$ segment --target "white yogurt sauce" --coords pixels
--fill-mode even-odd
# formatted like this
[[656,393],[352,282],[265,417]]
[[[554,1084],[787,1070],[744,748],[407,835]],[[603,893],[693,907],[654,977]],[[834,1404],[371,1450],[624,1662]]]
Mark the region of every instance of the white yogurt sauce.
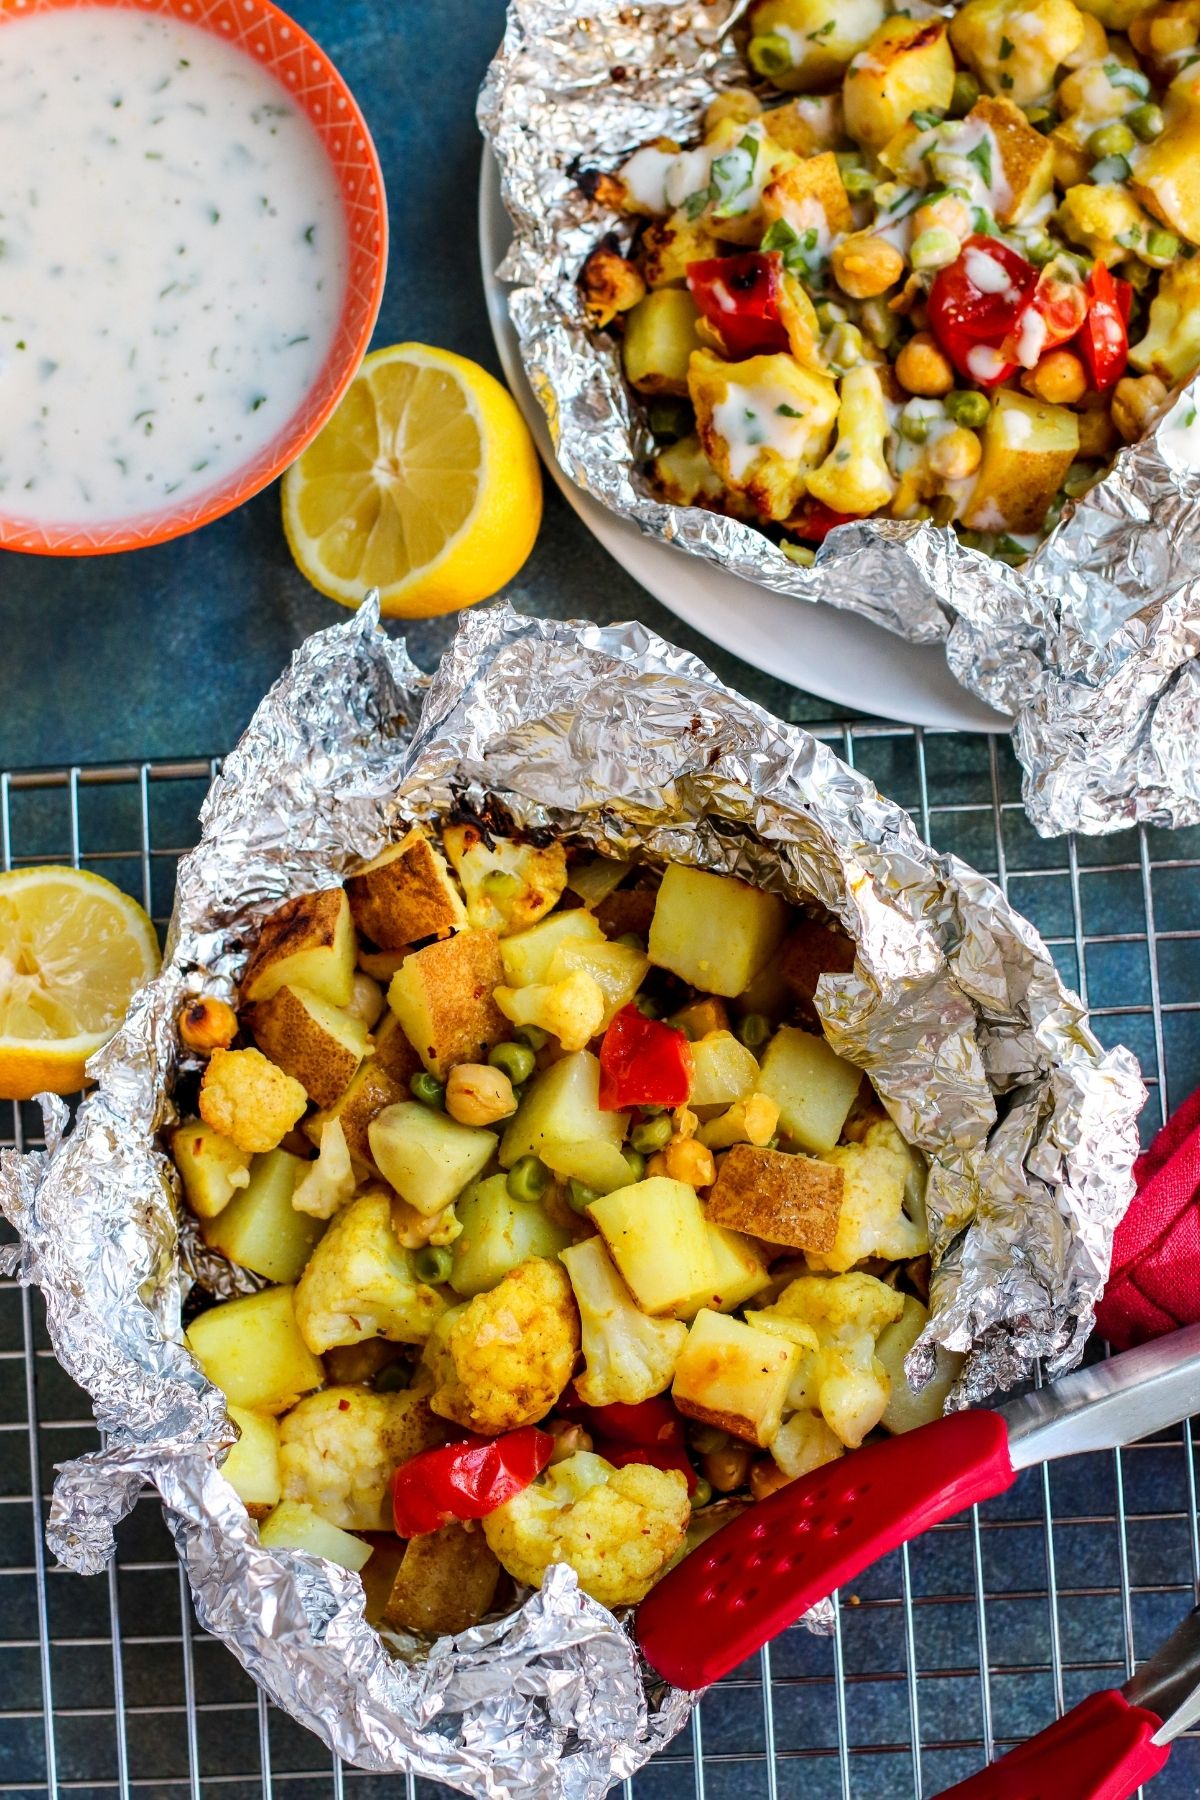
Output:
[[0,26],[0,511],[40,521],[117,521],[186,500],[221,482],[275,436],[303,400],[330,349],[346,285],[347,249],[337,181],[312,125],[278,82],[240,51],[197,27],[124,9],[82,7],[48,13]]

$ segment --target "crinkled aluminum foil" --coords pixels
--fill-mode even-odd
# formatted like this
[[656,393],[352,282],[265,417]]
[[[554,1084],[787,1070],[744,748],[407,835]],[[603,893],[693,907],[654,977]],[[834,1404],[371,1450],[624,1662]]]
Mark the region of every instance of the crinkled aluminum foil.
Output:
[[815,896],[859,942],[857,972],[824,981],[820,1004],[832,1042],[868,1070],[902,1130],[932,1157],[928,1203],[935,1248],[933,1337],[971,1352],[962,1398],[976,1399],[1027,1374],[1039,1356],[1053,1373],[1078,1359],[1108,1265],[1113,1228],[1128,1204],[1142,1086],[1130,1053],[1101,1050],[1037,935],[988,880],[923,846],[906,815],[821,744],[724,688],[700,663],[632,624],[607,628],[525,620],[504,606],[469,614],[431,685],[379,630],[373,603],[353,618],[308,640],[264,702],[203,806],[201,845],[180,863],[177,905],[162,975],[136,997],[122,1031],[92,1065],[99,1082],[67,1134],[61,1102],[47,1105],[48,1153],[2,1153],[0,1206],[20,1234],[8,1266],[45,1292],[52,1343],[69,1374],[90,1393],[107,1444],[59,1470],[48,1533],[52,1549],[71,1568],[92,1573],[112,1554],[112,1531],[146,1481],[158,1488],[205,1627],[224,1640],[270,1695],[351,1762],[376,1770],[408,1770],[482,1796],[588,1800],[633,1771],[684,1724],[693,1697],[645,1682],[629,1635],[559,1567],[515,1613],[433,1646],[421,1660],[394,1660],[363,1620],[359,1578],[299,1553],[266,1550],[215,1462],[231,1438],[221,1395],[203,1379],[179,1339],[185,1275],[171,1172],[154,1134],[170,1121],[178,1052],[174,1024],[183,996],[201,987],[230,993],[258,920],[289,893],[324,886],[399,834],[404,820],[499,804],[521,828],[547,828],[621,857],[677,860],[748,877],[795,900]]
[[1063,522],[1020,572],[959,544],[952,530],[917,522],[873,521],[840,531],[821,548],[813,569],[795,567],[759,530],[719,514],[663,503],[640,473],[650,442],[626,389],[616,348],[587,329],[576,280],[588,252],[609,231],[627,243],[630,223],[583,197],[580,171],[613,169],[636,147],[660,134],[688,141],[715,90],[748,80],[730,35],[749,0],[510,0],[506,36],[480,94],[479,119],[497,157],[516,238],[500,274],[514,285],[508,304],[530,381],[548,417],[559,463],[575,484],[646,531],[778,592],[854,611],[916,643],[943,642],[955,678],[979,697],[1013,716],[1029,815],[1040,832],[1108,832],[1139,821],[1167,826],[1200,823],[1200,781],[1193,748],[1200,726],[1200,434],[1191,387],[1153,437],[1121,454],[1111,475],[1065,513]]

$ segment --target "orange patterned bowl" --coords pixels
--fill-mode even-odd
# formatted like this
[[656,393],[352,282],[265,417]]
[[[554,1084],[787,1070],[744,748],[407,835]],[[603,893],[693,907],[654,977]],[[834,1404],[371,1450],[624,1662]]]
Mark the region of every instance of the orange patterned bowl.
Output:
[[160,543],[185,534],[229,512],[265,487],[301,454],[331,416],[353,378],[366,352],[379,310],[387,264],[387,217],[384,185],[378,157],[359,106],[340,74],[314,40],[270,0],[0,0],[0,46],[5,26],[42,14],[76,6],[117,8],[164,17],[205,30],[232,45],[272,75],[309,120],[329,162],[340,197],[346,244],[345,289],[327,356],[301,402],[271,438],[221,480],[186,500],[117,520],[48,522],[22,517],[0,501],[0,548],[39,554],[82,555],[109,553]]

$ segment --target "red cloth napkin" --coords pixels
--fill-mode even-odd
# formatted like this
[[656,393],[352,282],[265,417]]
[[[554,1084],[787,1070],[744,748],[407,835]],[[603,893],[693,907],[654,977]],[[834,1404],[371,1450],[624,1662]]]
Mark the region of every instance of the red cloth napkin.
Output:
[[1175,1112],[1134,1166],[1137,1191],[1129,1211],[1115,1234],[1111,1277],[1097,1311],[1098,1330],[1119,1350],[1200,1319],[1200,1089]]

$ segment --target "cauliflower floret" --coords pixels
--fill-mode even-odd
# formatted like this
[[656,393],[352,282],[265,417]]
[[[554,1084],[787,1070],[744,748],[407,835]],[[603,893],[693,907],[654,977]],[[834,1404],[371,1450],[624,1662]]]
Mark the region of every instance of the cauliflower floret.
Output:
[[973,69],[990,93],[1003,94],[1020,107],[1048,98],[1058,67],[1082,45],[1086,31],[1083,15],[1071,0],[969,0],[950,21],[950,39],[960,59]]
[[1065,236],[1111,266],[1129,254],[1144,248],[1154,223],[1123,184],[1087,184],[1074,185],[1066,190],[1056,216],[1056,221]]
[[806,476],[826,454],[838,408],[837,388],[831,378],[783,353],[754,356],[740,362],[727,362],[706,349],[692,352],[687,383],[697,417],[697,432],[706,457],[730,491],[766,520],[785,520],[793,514],[806,488]]
[[1200,362],[1200,258],[1175,263],[1164,272],[1157,292],[1150,304],[1147,330],[1142,338],[1130,347],[1130,363],[1140,371],[1152,372],[1169,385],[1173,385],[1191,374]]
[[599,1237],[594,1237],[559,1253],[570,1279],[581,1316],[585,1371],[576,1378],[576,1389],[586,1405],[603,1406],[618,1402],[633,1404],[659,1394],[669,1386],[687,1335],[687,1326],[680,1321],[652,1318],[638,1310]]
[[214,1051],[205,1070],[199,1097],[199,1110],[203,1120],[246,1152],[263,1153],[274,1149],[304,1113],[309,1099],[301,1083],[288,1075],[256,1049],[228,1050],[219,1048]]
[[904,1210],[908,1184],[920,1167],[916,1156],[892,1122],[884,1118],[869,1127],[861,1142],[836,1147],[820,1159],[844,1170],[843,1200],[834,1247],[826,1253],[807,1253],[807,1261],[815,1269],[843,1272],[870,1256],[881,1256],[891,1261],[907,1260],[927,1253],[929,1245],[924,1221],[911,1219]]
[[445,1316],[425,1347],[425,1361],[434,1376],[433,1410],[472,1431],[490,1435],[532,1424],[544,1417],[570,1379],[580,1348],[579,1318],[567,1274],[557,1262],[533,1257],[514,1268],[495,1286]]
[[820,1413],[805,1410],[793,1413],[784,1423],[773,1439],[770,1447],[772,1456],[779,1469],[792,1480],[839,1458],[844,1454],[844,1445]]
[[551,1033],[569,1054],[582,1050],[602,1030],[606,1009],[605,998],[599,983],[584,970],[575,969],[553,983],[535,983],[519,988],[500,985],[494,991],[494,999],[501,1012],[514,1024],[536,1026]]
[[579,1452],[550,1468],[535,1483],[484,1519],[483,1528],[490,1548],[513,1578],[537,1588],[550,1565],[564,1561],[574,1569],[585,1592],[607,1607],[638,1603],[682,1544],[691,1513],[684,1474],[635,1463],[618,1470],[596,1454]]
[[315,1248],[295,1290],[295,1313],[300,1330],[309,1349],[318,1355],[331,1347],[355,1344],[377,1336],[398,1342],[423,1342],[447,1307],[439,1292],[417,1279],[412,1254],[400,1246],[392,1229],[390,1201],[386,1191],[377,1189],[358,1197],[334,1220]]
[[565,848],[560,842],[541,847],[497,837],[486,843],[477,826],[447,826],[443,832],[443,847],[461,882],[466,899],[468,919],[473,927],[491,929],[501,936],[527,928],[545,915],[559,900],[566,886],[567,869]]
[[339,1119],[328,1121],[322,1132],[318,1156],[298,1179],[292,1195],[292,1208],[319,1219],[328,1219],[353,1197],[356,1182],[343,1127]]
[[[788,1338],[802,1350],[787,1394],[786,1407],[797,1412],[820,1413],[837,1438],[848,1447],[855,1448],[880,1421],[890,1396],[890,1379],[875,1353],[876,1342],[885,1327],[901,1317],[904,1297],[870,1275],[855,1272],[833,1277],[803,1276],[790,1283],[772,1306],[753,1314],[756,1327]],[[794,1448],[785,1438],[785,1455]]]
[[862,363],[849,369],[842,379],[836,444],[819,468],[808,479],[808,493],[833,510],[856,515],[874,512],[890,499],[896,487],[883,455],[889,426],[879,374],[869,363]]
[[446,1441],[446,1428],[430,1411],[427,1394],[409,1391],[377,1395],[359,1386],[332,1386],[303,1400],[280,1421],[280,1469],[283,1500],[306,1503],[330,1524],[351,1531],[391,1530],[388,1485],[395,1468],[421,1451]]

